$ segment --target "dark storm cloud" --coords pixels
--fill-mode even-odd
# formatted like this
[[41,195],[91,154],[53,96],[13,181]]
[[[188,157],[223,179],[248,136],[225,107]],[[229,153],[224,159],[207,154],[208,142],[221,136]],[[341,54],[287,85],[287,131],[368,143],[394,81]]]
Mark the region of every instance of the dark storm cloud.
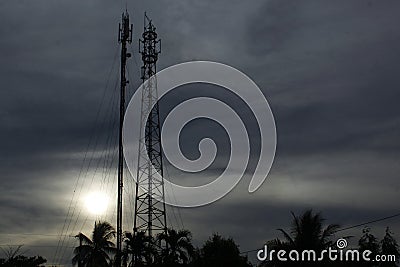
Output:
[[[278,131],[278,148],[275,163],[267,182],[255,194],[247,195],[249,174],[232,193],[215,204],[198,209],[181,210],[185,226],[193,231],[198,243],[214,231],[233,236],[245,249],[257,247],[266,239],[277,236],[275,229],[289,224],[291,210],[300,211],[311,206],[324,212],[330,221],[348,225],[386,215],[399,207],[395,203],[399,192],[398,174],[400,167],[396,160],[399,154],[400,109],[398,104],[400,80],[397,75],[400,63],[398,1],[251,1],[200,1],[165,0],[128,3],[138,39],[142,26],[142,12],[146,10],[153,19],[163,43],[163,50],[160,56],[159,69],[178,63],[195,59],[218,61],[232,65],[250,76],[262,89],[273,109]],[[60,231],[92,131],[99,139],[98,145],[89,148],[95,159],[89,168],[89,175],[83,179],[88,189],[91,176],[102,162],[103,150],[114,146],[103,142],[113,133],[115,97],[113,91],[118,71],[117,27],[124,4],[107,1],[21,1],[0,1],[0,128],[1,210],[6,216],[1,221],[0,226],[13,232],[50,232],[55,235]],[[183,150],[189,156],[199,155],[193,138],[202,124],[198,122],[187,128],[182,139]],[[140,58],[137,54],[129,64],[131,83],[130,94],[136,89]],[[56,239],[51,237],[42,239],[24,236],[23,242],[29,244],[56,246]],[[204,180],[210,180],[226,162],[223,155],[211,171],[204,174]],[[105,98],[101,101],[108,74],[115,59],[115,64]],[[226,97],[245,117],[248,111],[232,97]],[[41,251],[50,259],[55,249],[32,247],[31,252]],[[182,94],[165,101],[164,107],[172,104],[186,95]],[[247,123],[257,145],[254,123],[250,118]],[[191,95],[206,93],[211,89],[203,87]],[[97,109],[102,101],[100,120],[95,121]],[[8,236],[1,236],[4,243],[16,243]],[[387,222],[399,232],[398,222]],[[87,232],[92,226],[91,221],[85,225]],[[221,146],[224,153],[227,145],[222,140]],[[223,132],[215,130],[218,136],[224,138]],[[136,40],[132,50],[137,51]]]
[[[249,36],[257,36],[266,42],[249,42],[249,50],[256,55],[265,55],[264,64],[268,70],[262,69],[267,92],[271,95],[270,99],[276,115],[281,138],[291,137],[291,143],[283,141],[283,145],[297,148],[298,153],[309,153],[313,150],[339,149],[350,149],[355,146],[376,149],[376,142],[368,142],[383,133],[387,133],[393,137],[384,141],[392,144],[390,148],[386,145],[387,150],[399,147],[395,132],[398,124],[399,110],[395,102],[399,95],[397,88],[399,83],[396,73],[397,62],[400,56],[397,47],[400,38],[396,26],[397,19],[393,9],[396,2],[387,2],[380,4],[373,2],[344,3],[340,2],[333,4],[310,1],[279,5],[276,0],[267,3],[249,25]],[[268,31],[277,27],[280,29]]]

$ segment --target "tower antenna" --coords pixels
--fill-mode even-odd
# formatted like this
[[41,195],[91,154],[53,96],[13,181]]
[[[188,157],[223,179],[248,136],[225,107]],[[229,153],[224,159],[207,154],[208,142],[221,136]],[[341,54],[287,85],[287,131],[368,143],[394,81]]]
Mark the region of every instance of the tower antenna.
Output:
[[139,40],[139,51],[142,57],[143,65],[141,68],[141,78],[143,82],[140,129],[145,128],[144,137],[141,131],[139,143],[139,149],[136,188],[135,214],[133,231],[135,235],[142,231],[147,236],[152,237],[158,233],[167,233],[166,213],[164,189],[162,152],[161,139],[161,130],[158,99],[156,71],[156,64],[158,56],[161,51],[161,40],[157,37],[156,29],[151,21],[145,12],[144,19],[144,31],[142,35],[143,39]]
[[118,187],[117,210],[117,247],[116,260],[115,262],[117,267],[121,267],[122,247],[122,204],[123,182],[123,175],[124,165],[123,150],[122,137],[123,123],[125,112],[125,99],[126,87],[129,82],[126,78],[126,63],[128,58],[131,57],[131,53],[127,53],[127,44],[132,42],[133,25],[129,23],[129,15],[127,9],[122,15],[122,21],[119,25],[119,30],[118,41],[121,45],[121,66],[120,89],[120,101],[119,124],[119,143],[118,166]]

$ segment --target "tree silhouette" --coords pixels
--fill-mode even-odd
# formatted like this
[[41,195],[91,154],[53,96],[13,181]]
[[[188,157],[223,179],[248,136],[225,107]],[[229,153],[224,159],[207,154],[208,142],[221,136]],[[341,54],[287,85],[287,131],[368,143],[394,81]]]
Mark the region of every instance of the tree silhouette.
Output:
[[40,265],[47,262],[47,260],[40,256],[28,257],[23,255],[19,255],[15,257],[7,260],[3,259],[0,259],[0,266],[5,267],[36,267],[43,266],[45,265]]
[[[155,238],[147,236],[145,232],[139,232],[134,235],[130,233],[125,233],[124,246],[122,258],[124,267],[162,266],[171,267],[212,267],[216,266],[247,267],[252,266],[248,261],[247,257],[241,255],[239,248],[232,238],[225,238],[217,234],[212,235],[203,245],[200,249],[193,246],[191,232],[187,230],[178,230],[168,229],[166,233],[161,233]],[[312,261],[308,255],[308,260],[302,261],[277,261],[277,254],[279,250],[284,250],[286,258],[293,249],[303,256],[301,252],[314,250],[316,259],[321,256],[323,250],[335,249],[336,245],[332,239],[333,235],[337,232],[339,225],[335,224],[324,225],[325,220],[320,213],[316,213],[309,209],[297,217],[292,211],[293,220],[289,231],[277,229],[283,235],[282,239],[277,238],[267,242],[268,251],[275,250],[275,254],[272,261],[267,260],[258,265],[264,267],[290,267],[323,266],[348,267],[352,266],[371,267],[393,267],[398,266],[400,251],[399,245],[387,227],[385,237],[380,241],[371,233],[370,228],[364,228],[358,243],[360,255],[366,250],[371,250],[370,259],[374,259],[375,255],[396,256],[396,261],[377,262],[373,260],[369,262],[365,261],[360,257],[360,261],[350,261],[342,260],[334,261],[325,256],[323,261]],[[115,230],[108,222],[96,222],[91,239],[81,233],[78,236],[82,244],[74,249],[73,266],[80,262],[82,267],[98,267],[113,266],[113,256],[116,252],[114,244],[111,240],[115,237]],[[15,251],[10,249],[8,260],[0,258],[0,266],[26,267],[35,266],[45,263],[45,259],[41,257],[28,257],[17,255],[20,248]]]
[[191,260],[194,254],[194,248],[191,242],[192,238],[191,232],[187,230],[181,230],[177,231],[173,229],[167,229],[167,233],[160,233],[157,237],[160,244],[164,242],[165,246],[161,251],[161,261],[163,266],[178,266],[187,265]]
[[0,266],[5,267],[39,267],[39,266],[43,267],[45,265],[40,265],[47,262],[47,261],[44,257],[38,256],[28,257],[21,254],[21,249],[23,245],[20,245],[16,247],[17,248],[11,246],[7,249],[1,249],[5,255],[7,257],[4,259],[0,259]]
[[282,229],[278,229],[284,236],[286,240],[286,244],[293,249],[299,249],[297,250],[308,249],[313,249],[317,251],[320,251],[333,245],[331,238],[335,232],[339,228],[339,224],[329,224],[327,227],[323,228],[323,223],[325,220],[320,213],[314,213],[311,209],[305,211],[301,216],[297,216],[292,212],[293,219],[290,234]]
[[380,253],[383,255],[393,255],[397,258],[395,262],[383,262],[379,265],[382,267],[394,267],[398,266],[397,263],[399,262],[400,252],[399,246],[397,242],[392,235],[390,231],[389,227],[386,228],[386,233],[383,239],[381,240],[380,245],[381,248]]
[[145,232],[139,232],[134,235],[132,233],[126,232],[125,235],[123,254],[122,258],[124,266],[147,266],[153,263],[155,257],[157,257],[157,250],[154,245],[154,241],[152,237],[146,236]]
[[[323,224],[325,220],[320,213],[314,213],[312,209],[310,209],[305,211],[302,215],[296,216],[292,211],[291,213],[293,217],[291,228],[289,233],[282,229],[277,229],[285,236],[283,241],[277,238],[268,242],[267,243],[268,248],[276,250],[283,250],[288,252],[291,250],[295,250],[300,252],[304,250],[313,250],[318,254],[323,250],[335,245],[331,238],[340,226],[337,224],[330,224],[324,228]],[[330,264],[326,262],[293,262],[289,261],[285,262],[279,261],[275,257],[273,261],[269,262],[267,261],[262,263],[261,266],[325,266]]]
[[[373,253],[370,255],[370,259],[371,258],[375,257],[379,252],[380,249],[378,240],[371,232],[369,227],[365,227],[362,232],[363,234],[360,239],[358,243],[359,245],[359,251],[362,252],[366,250],[369,250]],[[359,266],[363,266],[368,267],[378,266],[380,264],[373,262],[368,262],[362,261]]]
[[218,266],[243,267],[253,266],[248,262],[247,257],[241,256],[238,245],[236,244],[232,238],[224,238],[217,234],[215,234],[208,239],[200,250],[200,254],[197,260],[193,264],[193,266],[205,267]]
[[92,235],[92,240],[80,232],[78,236],[82,242],[82,244],[74,249],[74,253],[75,255],[72,260],[72,264],[75,265],[81,261],[82,265],[86,267],[105,267],[111,265],[111,256],[116,252],[114,243],[111,240],[115,238],[115,231],[113,227],[107,222],[99,222],[101,221],[95,223],[94,229]]

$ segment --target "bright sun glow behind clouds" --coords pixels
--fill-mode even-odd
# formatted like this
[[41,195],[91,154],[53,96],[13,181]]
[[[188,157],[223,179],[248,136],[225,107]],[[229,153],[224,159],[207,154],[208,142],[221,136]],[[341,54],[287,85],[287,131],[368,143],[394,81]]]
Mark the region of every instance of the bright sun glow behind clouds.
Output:
[[89,212],[93,214],[98,215],[104,214],[107,208],[109,200],[108,196],[106,194],[99,192],[91,192],[85,199],[85,205]]

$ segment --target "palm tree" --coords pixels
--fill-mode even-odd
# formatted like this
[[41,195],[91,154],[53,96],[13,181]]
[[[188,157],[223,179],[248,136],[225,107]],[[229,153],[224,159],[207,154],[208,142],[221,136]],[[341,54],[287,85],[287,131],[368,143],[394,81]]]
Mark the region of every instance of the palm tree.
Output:
[[314,213],[311,209],[306,211],[300,216],[296,216],[292,211],[293,220],[291,229],[289,233],[282,229],[278,229],[284,236],[286,240],[285,244],[293,249],[313,249],[317,251],[320,251],[332,245],[333,243],[330,238],[332,237],[334,233],[338,230],[339,226],[338,224],[329,224],[327,227],[323,228],[323,223],[325,220],[321,215],[321,213]]
[[72,264],[75,265],[81,262],[82,266],[89,267],[106,267],[111,265],[111,256],[116,252],[114,243],[111,240],[115,238],[115,231],[113,227],[107,222],[95,222],[94,229],[92,235],[92,240],[80,232],[78,236],[82,244],[74,249],[74,253],[75,255],[72,260]]
[[127,232],[125,234],[125,241],[124,239],[125,244],[122,257],[123,262],[124,266],[144,266],[149,265],[153,262],[157,252],[156,248],[155,248],[153,239],[151,236],[147,236],[145,232],[139,232],[134,234]]
[[[330,239],[340,226],[336,224],[330,224],[324,228],[323,224],[325,220],[321,215],[321,213],[314,213],[311,209],[305,211],[302,215],[297,216],[292,212],[293,219],[291,228],[289,233],[282,229],[277,229],[284,235],[284,241],[277,238],[268,242],[267,243],[268,247],[277,251],[280,250],[289,251],[294,250],[298,251],[309,250],[313,250],[318,253],[329,247],[333,246],[333,241]],[[331,263],[325,261],[321,262],[293,262],[287,261],[283,262],[276,259],[276,257],[271,261],[266,261],[261,264],[261,266],[304,266],[331,266]]]
[[167,229],[167,231],[159,234],[157,238],[160,243],[165,242],[166,248],[162,249],[161,254],[162,266],[179,266],[188,264],[192,258],[194,254],[195,250],[191,242],[192,238],[191,232],[188,230],[181,230],[177,231],[173,229]]

